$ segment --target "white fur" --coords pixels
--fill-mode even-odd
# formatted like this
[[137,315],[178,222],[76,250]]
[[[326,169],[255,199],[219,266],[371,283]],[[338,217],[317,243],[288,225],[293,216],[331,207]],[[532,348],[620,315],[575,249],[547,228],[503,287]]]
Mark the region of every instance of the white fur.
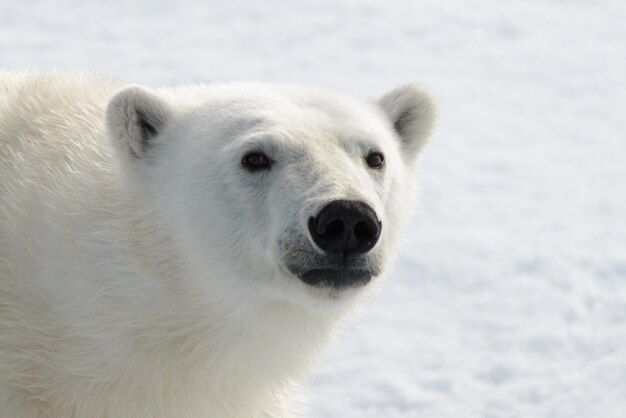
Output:
[[[122,86],[114,81],[89,75],[48,73],[44,74],[0,74],[0,418],[170,418],[287,416],[290,392],[325,343],[337,322],[368,287],[340,291],[307,286],[283,268],[281,249],[307,243],[306,220],[331,199],[360,199],[372,205],[383,223],[383,235],[372,253],[373,260],[385,268],[407,215],[407,203],[414,194],[416,157],[432,127],[434,113],[431,99],[416,86],[402,87],[377,102],[362,102],[335,92],[310,87],[233,84],[154,90]],[[270,172],[253,176],[240,167],[241,155],[252,147],[265,150],[277,162]],[[368,169],[362,157],[373,147],[385,153],[386,166],[383,172]],[[150,126],[137,124],[143,117]]]

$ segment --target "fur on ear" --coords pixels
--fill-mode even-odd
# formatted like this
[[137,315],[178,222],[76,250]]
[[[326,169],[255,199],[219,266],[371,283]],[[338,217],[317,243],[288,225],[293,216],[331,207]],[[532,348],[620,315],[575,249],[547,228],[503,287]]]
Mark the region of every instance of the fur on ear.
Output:
[[419,86],[415,84],[408,84],[403,86],[398,87],[384,95],[378,100],[378,104],[389,119],[402,142],[402,146],[410,161],[417,156],[429,138],[433,129],[436,119],[437,113],[435,101],[431,95]]
[[159,134],[167,122],[170,112],[168,104],[149,89],[139,86],[130,86],[117,93],[109,102],[106,115],[106,122],[110,138],[117,150],[128,157],[142,158],[152,145],[152,139]]

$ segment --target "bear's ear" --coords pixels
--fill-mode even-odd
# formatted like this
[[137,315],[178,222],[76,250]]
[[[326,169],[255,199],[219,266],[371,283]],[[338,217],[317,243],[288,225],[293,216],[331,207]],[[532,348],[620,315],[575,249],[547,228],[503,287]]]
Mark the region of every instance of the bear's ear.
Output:
[[417,156],[429,137],[434,126],[436,118],[436,105],[432,96],[416,84],[408,84],[397,88],[384,95],[378,100],[378,104],[382,109],[391,122],[394,129],[401,140],[403,149],[409,162]]
[[130,157],[141,158],[152,145],[152,141],[161,131],[167,122],[170,112],[168,104],[153,92],[146,88],[138,86],[130,86],[117,93],[110,101],[107,108],[106,121],[108,131],[112,142],[119,152],[125,153]]

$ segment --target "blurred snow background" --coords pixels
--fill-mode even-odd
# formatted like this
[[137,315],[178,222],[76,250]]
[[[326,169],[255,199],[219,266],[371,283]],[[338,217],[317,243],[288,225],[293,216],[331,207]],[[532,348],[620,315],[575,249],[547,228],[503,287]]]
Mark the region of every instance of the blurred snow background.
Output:
[[312,417],[625,417],[626,405],[626,1],[559,0],[518,2],[491,0],[457,1],[217,1],[0,1],[0,68],[16,70],[57,68],[94,70],[133,82],[153,85],[234,80],[253,80],[315,84],[338,89],[366,99],[407,81],[420,81],[438,96],[441,112],[439,127],[423,157],[422,200],[391,278],[368,303],[305,390]]

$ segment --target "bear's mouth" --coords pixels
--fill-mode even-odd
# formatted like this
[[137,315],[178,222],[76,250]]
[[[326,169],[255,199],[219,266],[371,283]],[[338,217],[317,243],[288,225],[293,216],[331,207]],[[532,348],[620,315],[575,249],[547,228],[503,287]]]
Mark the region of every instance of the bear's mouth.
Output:
[[371,279],[379,274],[380,270],[371,258],[372,257],[362,256],[345,258],[330,257],[309,252],[298,251],[297,256],[287,257],[285,264],[288,271],[297,277],[304,283],[313,287],[338,289],[357,288],[367,285]]
[[299,272],[292,272],[304,283],[315,287],[341,289],[348,288],[356,288],[364,286],[369,283],[373,275],[371,270],[359,268],[313,268],[308,270]]
[[381,273],[382,263],[382,255],[378,252],[372,252],[365,254],[358,254],[350,255],[335,253],[329,253],[321,254],[312,250],[304,242],[299,245],[292,242],[288,244],[283,240],[280,244],[282,265],[286,270],[305,284],[313,287],[339,290],[362,287],[368,284],[372,279]]

